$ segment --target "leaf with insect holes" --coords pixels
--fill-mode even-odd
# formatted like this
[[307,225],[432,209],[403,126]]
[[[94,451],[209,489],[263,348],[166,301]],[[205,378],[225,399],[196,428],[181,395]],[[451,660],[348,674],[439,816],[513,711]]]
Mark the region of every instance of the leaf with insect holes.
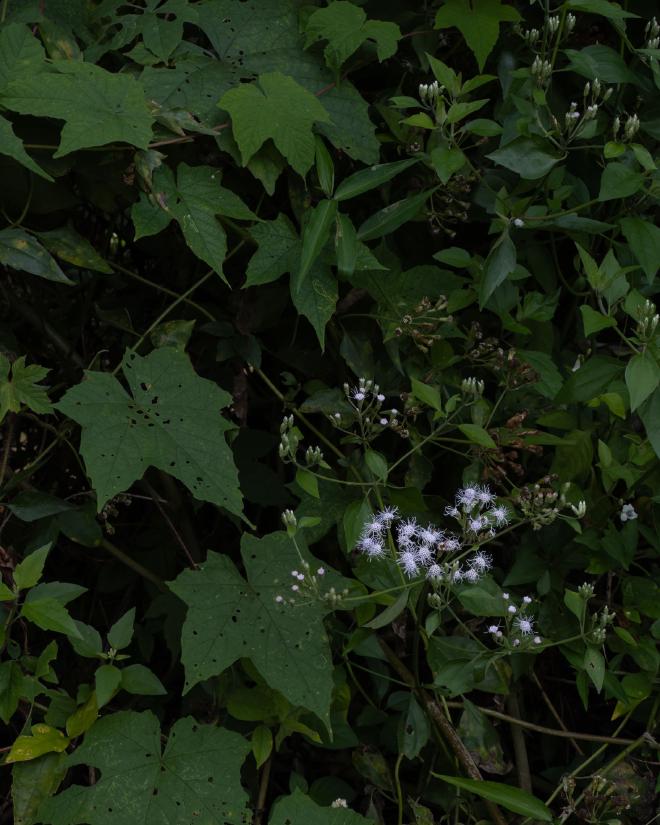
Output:
[[368,825],[373,821],[366,819],[349,808],[339,807],[335,808],[318,805],[313,799],[303,793],[298,787],[291,795],[279,798],[275,804],[268,825],[286,825],[290,823],[297,825],[308,823],[315,825]]
[[87,371],[83,381],[68,391],[55,407],[82,426],[81,451],[93,486],[97,494],[97,508],[102,508],[106,501],[138,480],[149,466],[157,467],[182,481],[197,499],[214,503],[238,515],[242,510],[237,471],[224,435],[232,426],[219,412],[231,403],[231,396],[212,382],[197,376],[184,352],[166,346],[143,357],[129,352],[125,355],[122,366],[131,394],[126,391],[115,377],[107,373]]
[[[249,658],[269,685],[280,692],[294,705],[307,708],[327,723],[333,686],[331,653],[322,620],[326,611],[318,600],[297,595],[295,604],[287,603],[294,594],[290,587],[302,585],[290,575],[293,570],[301,571],[301,560],[292,542],[283,531],[257,539],[244,534],[241,545],[241,554],[247,574],[246,582],[228,556],[211,552],[199,571],[185,570],[169,586],[189,607],[182,633],[182,658],[186,675],[185,691],[201,681],[220,674],[240,658]],[[323,591],[328,590],[327,576],[320,580]],[[278,596],[284,597],[284,602],[277,602]]]
[[106,145],[115,142],[127,143],[145,150],[152,134],[151,127],[153,120],[148,110],[143,89],[135,78],[127,73],[115,74],[92,64],[75,61],[57,61],[53,64],[57,71],[40,74],[16,75],[6,88],[2,101],[4,107],[21,114],[59,119],[64,121],[59,148],[54,156],[60,157],[79,149]]
[[177,720],[171,729],[162,754],[160,724],[151,712],[124,711],[100,718],[87,733],[83,743],[65,760],[68,768],[84,764],[96,769],[100,775],[93,786],[72,785],[40,806],[38,821],[48,825],[160,825],[164,823],[200,822],[242,825],[247,819],[247,795],[241,787],[240,770],[250,748],[249,742],[239,734],[214,725],[199,725],[190,716]]

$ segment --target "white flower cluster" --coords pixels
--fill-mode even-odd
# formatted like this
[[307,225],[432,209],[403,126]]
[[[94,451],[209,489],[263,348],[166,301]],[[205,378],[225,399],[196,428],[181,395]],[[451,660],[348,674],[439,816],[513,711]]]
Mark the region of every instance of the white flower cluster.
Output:
[[510,521],[510,513],[505,506],[496,504],[496,497],[487,485],[469,485],[457,491],[455,504],[448,506],[445,510],[445,514],[459,521],[464,532],[472,538],[478,535],[494,536],[496,528],[505,526]]
[[529,608],[533,600],[530,596],[523,596],[521,607],[519,608],[511,602],[509,593],[505,592],[501,595],[507,604],[504,630],[499,623],[490,625],[486,632],[499,644],[504,644],[514,648],[530,646],[538,646],[542,644],[542,638],[536,634],[534,617],[523,611]]
[[387,555],[387,531],[393,529],[397,562],[408,578],[425,577],[432,582],[445,581],[449,583],[476,583],[492,566],[492,558],[486,551],[479,550],[469,557],[464,566],[449,563],[452,555],[458,553],[463,547],[463,542],[459,536],[440,529],[433,524],[421,525],[415,518],[399,519],[397,508],[384,508],[365,524],[356,548],[370,559],[382,558]]

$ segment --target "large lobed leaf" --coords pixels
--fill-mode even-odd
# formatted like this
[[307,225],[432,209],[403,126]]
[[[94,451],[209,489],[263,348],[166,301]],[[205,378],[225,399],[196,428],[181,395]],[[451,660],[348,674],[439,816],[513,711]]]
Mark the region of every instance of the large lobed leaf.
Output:
[[[221,673],[240,658],[250,658],[270,687],[279,691],[293,704],[310,710],[327,723],[333,684],[331,655],[322,619],[324,611],[318,602],[300,597],[297,604],[289,604],[292,569],[300,570],[301,563],[295,547],[286,534],[279,532],[258,539],[244,534],[241,545],[241,553],[248,580],[243,579],[232,561],[220,553],[210,553],[201,570],[185,570],[169,586],[188,606],[188,614],[182,630],[182,658],[186,673],[186,691],[202,680]],[[278,594],[286,598],[284,604],[276,601]]]
[[212,382],[196,375],[187,356],[174,348],[161,348],[144,357],[128,352],[122,365],[131,393],[127,393],[115,377],[106,373],[88,371],[83,381],[65,394],[55,407],[82,426],[81,451],[97,497],[99,510],[109,498],[125,490],[152,465],[181,480],[198,499],[215,503],[236,514],[240,514],[242,499],[231,451],[225,440],[225,432],[232,427],[219,411],[231,402],[231,396]]
[[88,732],[83,743],[67,759],[66,766],[88,765],[101,771],[98,781],[90,787],[73,785],[46,802],[41,808],[39,821],[47,825],[165,825],[169,823],[197,822],[221,825],[239,825],[247,820],[247,797],[240,784],[240,768],[250,748],[249,743],[236,733],[209,725],[198,725],[189,717],[178,720],[171,729],[165,748],[161,755],[161,735],[158,720],[151,712],[140,713],[125,711],[102,718]]

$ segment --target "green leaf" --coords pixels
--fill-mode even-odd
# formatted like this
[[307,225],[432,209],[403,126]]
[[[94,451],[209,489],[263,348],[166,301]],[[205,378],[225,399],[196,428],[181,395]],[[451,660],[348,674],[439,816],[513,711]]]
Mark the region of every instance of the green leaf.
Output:
[[606,669],[605,659],[599,649],[589,644],[585,649],[583,663],[586,672],[596,688],[598,694],[602,690]]
[[127,647],[130,643],[133,637],[134,630],[135,608],[131,608],[110,628],[107,635],[107,639],[110,646],[116,650],[121,650]]
[[51,752],[60,753],[66,750],[70,740],[60,731],[46,724],[36,724],[31,727],[32,735],[21,735],[14,741],[6,758],[6,763],[24,762],[32,760]]
[[239,220],[257,220],[257,216],[250,210],[236,194],[220,185],[221,174],[216,168],[208,166],[191,166],[182,162],[177,169],[176,183],[169,167],[161,167],[154,176],[154,185],[158,190],[158,202],[167,213],[176,219],[180,226],[187,244],[194,253],[225,279],[222,268],[227,249],[225,231],[215,216],[220,215]]
[[418,162],[418,158],[410,158],[390,163],[376,165],[360,171],[343,180],[337,188],[334,196],[337,201],[352,199],[385,183]]
[[654,358],[649,352],[635,354],[627,364],[625,372],[625,380],[630,396],[631,413],[635,411],[656,389],[660,381],[660,368]]
[[12,768],[12,793],[14,825],[33,825],[38,822],[37,813],[42,803],[56,792],[66,773],[64,765],[65,755],[58,753],[50,753],[29,762],[17,763]]
[[371,825],[372,821],[364,818],[348,808],[340,808],[322,807],[318,805],[298,788],[289,796],[279,798],[273,807],[269,820],[269,825],[313,825],[355,825]]
[[19,271],[25,271],[51,281],[69,285],[73,283],[62,271],[54,259],[33,236],[20,229],[7,228],[0,231],[0,263]]
[[591,307],[587,305],[580,306],[585,335],[588,336],[598,332],[606,328],[616,327],[616,321],[613,317],[605,315],[601,312],[595,310]]
[[264,725],[259,725],[253,730],[251,738],[251,747],[255,760],[258,769],[266,762],[272,751],[273,745],[273,739],[271,730]]
[[312,44],[321,40],[329,41],[324,50],[325,63],[331,68],[336,70],[367,40],[375,42],[380,63],[395,54],[401,34],[399,27],[395,23],[381,21],[367,20],[367,15],[361,8],[345,0],[332,0],[327,7],[314,11],[307,20],[305,48],[309,48]]
[[119,688],[122,678],[122,671],[113,665],[109,664],[103,664],[95,671],[95,689],[97,701],[97,707],[100,708],[107,704],[112,698]]
[[403,611],[407,606],[409,594],[409,590],[405,590],[398,595],[395,601],[374,618],[367,622],[362,626],[372,629],[378,629],[390,625]]
[[421,192],[386,206],[365,220],[359,228],[357,235],[359,240],[364,241],[380,238],[394,231],[407,222],[413,219],[418,213],[427,200],[436,189]]
[[146,149],[151,137],[152,118],[149,113],[143,91],[137,80],[128,73],[113,74],[93,64],[73,61],[59,61],[53,64],[54,71],[45,74],[20,76],[8,84],[2,103],[6,108],[24,114],[65,120],[59,148],[54,156],[60,157],[78,149],[106,145],[113,142],[120,142]]
[[612,83],[639,83],[638,79],[628,67],[622,57],[613,48],[595,43],[580,50],[566,49],[565,53],[569,60],[568,68],[578,74],[591,80],[598,78],[601,82]]
[[415,698],[414,694],[410,693],[407,710],[400,718],[398,733],[398,739],[399,751],[409,760],[416,759],[428,741],[430,732],[426,715]]
[[320,186],[327,198],[331,198],[334,190],[335,173],[333,161],[323,139],[317,135],[315,141],[315,167]]
[[96,251],[90,242],[70,227],[66,226],[58,229],[35,233],[44,246],[55,256],[78,267],[108,274],[113,272],[112,268]]
[[467,779],[436,774],[432,772],[434,776],[449,784],[493,802],[515,813],[545,822],[552,822],[552,814],[548,807],[534,796],[518,788],[500,783],[488,781]]
[[23,692],[23,684],[24,680],[20,667],[16,662],[10,661],[0,662],[0,719],[7,725],[15,712]]
[[624,236],[630,245],[633,253],[641,265],[650,284],[652,283],[660,265],[660,228],[653,223],[638,217],[624,217],[620,222]]
[[313,209],[309,218],[303,229],[300,262],[297,277],[297,284],[299,289],[329,237],[331,227],[335,220],[338,205],[336,200],[323,200]]
[[322,349],[325,344],[325,329],[328,322],[334,313],[338,297],[338,288],[336,278],[326,264],[317,261],[303,281],[299,280],[297,273],[293,275],[290,286],[291,298],[298,312],[306,317],[313,326]]
[[504,232],[492,248],[484,264],[484,273],[479,288],[479,303],[482,309],[493,293],[507,278],[514,270],[517,262],[516,249],[508,233]]
[[486,448],[496,449],[497,445],[492,438],[484,428],[475,424],[465,423],[467,424],[459,424],[458,428],[470,441]]
[[442,411],[442,399],[438,388],[424,383],[412,377],[411,381],[412,393],[418,400],[437,411]]
[[21,23],[4,23],[0,36],[0,94],[4,94],[9,83],[17,77],[30,76],[35,76],[46,69],[45,54],[42,46],[29,27]]
[[164,822],[217,822],[239,825],[247,818],[247,796],[241,787],[240,770],[249,750],[249,743],[239,734],[217,726],[197,724],[191,717],[179,719],[171,729],[167,743],[161,757],[160,726],[152,712],[140,713],[125,711],[101,718],[87,734],[83,743],[67,759],[67,768],[85,764],[96,768],[100,775],[93,786],[73,785],[46,802],[39,814],[45,825],[106,825],[110,820],[116,825],[157,825]]
[[108,499],[129,487],[151,465],[181,480],[198,499],[215,503],[236,514],[241,514],[241,499],[236,468],[224,434],[231,426],[218,412],[231,402],[231,396],[212,382],[196,375],[185,353],[168,347],[154,351],[144,358],[128,351],[123,361],[123,368],[132,396],[126,392],[116,378],[106,373],[88,371],[84,380],[65,394],[56,407],[82,426],[81,451],[97,497],[99,511]]
[[567,0],[567,7],[571,10],[577,10],[600,15],[615,20],[621,20],[629,18],[635,18],[639,16],[623,9],[618,3],[607,0]]
[[35,364],[29,366],[25,365],[25,355],[17,359],[11,365],[4,355],[0,352],[0,423],[8,412],[19,413],[23,404],[36,413],[43,414],[51,413],[52,409],[45,387],[39,386],[39,382],[43,380],[50,370]]
[[497,164],[511,170],[526,180],[537,180],[549,173],[552,169],[562,158],[558,155],[549,142],[536,138],[519,137],[499,149],[485,156]]
[[6,118],[0,116],[0,154],[10,157],[31,171],[43,178],[52,182],[53,178],[36,163],[26,151],[20,138],[14,133],[12,125]]
[[243,84],[225,93],[218,104],[231,115],[233,134],[239,148],[244,166],[269,137],[299,175],[304,176],[314,162],[315,144],[312,128],[316,122],[330,122],[330,116],[315,96],[302,87],[292,78],[279,72],[269,72],[259,76],[255,84]]
[[78,655],[89,658],[100,658],[103,654],[103,645],[101,637],[97,630],[91,626],[79,621],[75,621],[77,636],[70,637],[69,640],[73,648]]
[[433,167],[442,183],[446,184],[454,173],[458,172],[465,165],[466,159],[462,151],[456,147],[438,147],[431,152],[431,160]]
[[569,610],[574,614],[582,626],[584,620],[586,607],[586,600],[576,591],[565,589],[564,594],[564,603]]
[[310,472],[302,468],[298,468],[295,477],[296,484],[309,495],[315,498],[319,499],[318,478]]
[[498,40],[500,22],[516,22],[521,19],[520,15],[514,7],[507,5],[502,5],[502,0],[481,0],[477,3],[472,3],[468,0],[447,0],[436,13],[435,28],[439,29],[451,27],[455,27],[459,29],[469,47],[475,56],[479,67],[479,71],[482,71],[487,58]]
[[150,669],[140,664],[134,664],[126,667],[121,670],[121,687],[129,693],[139,695],[165,695],[167,692],[160,680]]
[[293,271],[300,254],[300,240],[290,220],[283,214],[279,214],[275,220],[262,222],[252,227],[250,231],[258,246],[257,250],[249,261],[246,273],[245,288],[268,283],[276,280],[285,273]]
[[621,163],[609,163],[605,168],[601,176],[600,189],[598,197],[598,201],[606,201],[616,199],[622,199],[633,195],[643,187],[644,183],[644,178],[642,174],[633,170]]
[[79,634],[75,623],[64,606],[54,598],[40,598],[34,600],[26,601],[23,605],[20,615],[43,630],[50,630],[74,637]]
[[335,244],[338,272],[342,275],[349,277],[353,274],[355,270],[360,249],[363,245],[357,240],[357,234],[353,224],[349,217],[345,215],[339,214],[336,221]]
[[639,413],[643,423],[649,440],[657,456],[660,457],[660,389],[656,389],[655,391],[640,408]]
[[[244,534],[241,544],[241,554],[248,578],[246,583],[228,556],[210,552],[205,564],[197,571],[185,570],[169,586],[189,607],[182,633],[182,655],[186,676],[185,691],[199,682],[221,673],[240,658],[249,657],[270,687],[280,692],[294,705],[305,707],[327,723],[332,690],[332,672],[330,651],[322,619],[324,607],[318,602],[301,599],[297,605],[289,604],[292,583],[291,570],[300,570],[300,559],[291,540],[282,531],[257,539]],[[276,596],[283,596],[283,604],[276,601]]]
[[34,551],[28,555],[16,566],[13,576],[16,587],[20,590],[32,587],[38,583],[42,576],[43,570],[51,545],[49,544],[39,549]]
[[464,119],[469,115],[483,107],[490,100],[486,99],[481,99],[474,101],[453,103],[449,108],[446,115],[445,123],[450,124],[454,124],[459,122]]

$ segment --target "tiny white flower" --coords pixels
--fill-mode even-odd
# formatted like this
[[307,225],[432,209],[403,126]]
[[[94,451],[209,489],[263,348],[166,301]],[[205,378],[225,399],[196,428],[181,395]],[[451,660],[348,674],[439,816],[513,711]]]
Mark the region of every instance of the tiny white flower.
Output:
[[503,592],[502,595],[503,599],[508,600],[510,597],[509,593],[507,592]]
[[476,487],[467,486],[457,492],[456,496],[457,502],[467,508],[471,507],[477,502],[478,491]]
[[390,411],[391,415],[395,416],[398,414],[398,410],[396,408],[392,408]]
[[376,519],[381,523],[386,526],[390,525],[392,521],[396,519],[398,515],[398,509],[395,505],[394,507],[385,507],[377,514]]
[[496,634],[495,634],[497,638],[502,638],[503,636],[503,634],[501,630],[498,630]]
[[417,535],[419,527],[415,519],[411,518],[401,523],[400,523],[397,529],[397,536],[400,541],[409,541]]
[[284,602],[284,598],[280,595],[277,595],[275,598],[275,602],[279,604],[283,603]]
[[364,529],[364,534],[369,535],[378,536],[382,531],[384,526],[382,520],[377,516],[370,521],[365,524]]
[[482,504],[489,504],[493,502],[495,498],[495,496],[487,485],[485,485],[477,489],[477,500]]
[[434,553],[430,546],[426,545],[421,545],[417,548],[416,555],[417,561],[420,565],[425,567],[429,565],[433,560]]
[[407,576],[411,578],[417,575],[419,571],[416,553],[412,551],[405,551],[399,555],[398,562]]
[[524,604],[529,604],[532,602],[532,598],[529,596],[524,596],[522,601],[523,601]]
[[444,511],[445,515],[455,518],[459,517],[460,513],[457,507],[453,505],[448,505]]
[[358,545],[359,549],[369,557],[374,558],[382,556],[385,552],[382,543],[370,536],[365,536],[360,541]]
[[460,541],[457,537],[453,536],[448,536],[443,539],[440,544],[440,548],[447,552],[455,552],[460,549],[461,545]]
[[509,520],[509,513],[506,507],[502,506],[497,506],[488,511],[488,514],[493,521],[494,521],[496,525],[501,526],[506,525]]
[[515,621],[515,623],[519,630],[521,634],[526,636],[530,635],[534,632],[533,623],[532,619],[524,615],[520,615]]
[[323,576],[325,575],[325,568],[321,567],[317,569],[317,575],[322,577]]
[[491,625],[490,627],[489,625],[487,632],[491,634],[497,634],[499,630],[499,626],[497,625]]
[[480,573],[483,573],[490,569],[492,565],[492,559],[489,553],[480,550],[469,559],[469,564]]
[[507,607],[507,609],[508,613],[513,615],[514,614],[517,612],[517,608],[513,605],[512,604]]
[[381,393],[380,392],[377,396],[377,398],[378,402],[382,403],[385,399],[385,395]]
[[334,418],[338,421],[342,420],[341,419],[341,413],[337,412],[335,413],[334,414]]
[[384,427],[388,425],[388,419],[384,418],[380,418],[382,419],[379,419],[379,424]]
[[295,584],[291,586],[291,590],[294,592],[298,592],[299,590],[299,586]]
[[430,580],[438,580],[442,578],[442,569],[440,565],[436,564],[431,564],[428,569],[426,577]]
[[442,533],[430,525],[420,531],[419,536],[422,542],[426,544],[431,545],[437,544],[442,537]]
[[297,570],[292,570],[291,573],[292,576],[296,578],[297,578],[299,574]]
[[524,220],[520,218],[515,218],[513,221],[514,226],[518,228],[522,228],[525,224],[524,225]]
[[479,516],[469,520],[468,525],[469,529],[474,533],[478,533],[480,531],[486,526],[481,516]]
[[337,798],[332,802],[330,807],[333,808],[346,808],[348,807],[346,799],[341,798]]
[[360,403],[365,400],[366,395],[364,391],[360,390],[355,390],[352,394],[352,398],[359,403]]
[[620,520],[624,522],[637,519],[638,515],[633,505],[629,503],[623,505],[620,514]]
[[480,579],[480,575],[479,571],[472,567],[470,567],[465,570],[464,575],[466,581],[472,584],[476,583]]
[[459,569],[455,571],[452,578],[455,583],[459,583],[463,580],[464,576],[464,572],[459,568]]
[[539,645],[542,644],[542,640],[540,636],[535,636],[533,640],[533,641],[535,645]]
[[516,647],[520,645],[520,640],[518,639],[514,639],[512,643],[513,646]]

